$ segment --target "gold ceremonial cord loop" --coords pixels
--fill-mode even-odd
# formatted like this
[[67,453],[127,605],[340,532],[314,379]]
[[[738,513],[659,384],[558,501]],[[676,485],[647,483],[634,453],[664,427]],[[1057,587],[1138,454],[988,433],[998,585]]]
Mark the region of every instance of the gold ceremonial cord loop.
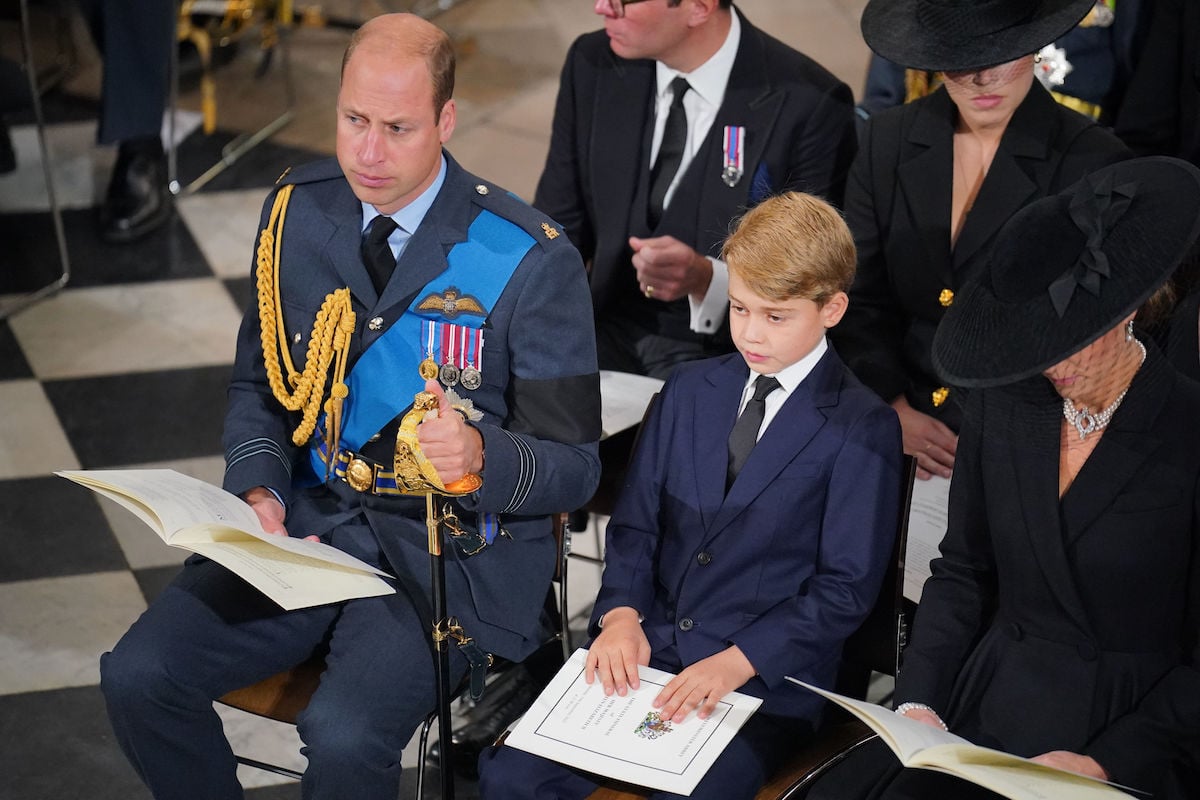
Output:
[[293,185],[286,185],[277,193],[266,228],[261,232],[256,257],[256,274],[261,342],[268,381],[275,398],[289,411],[302,410],[302,419],[291,437],[296,446],[305,445],[314,431],[331,362],[334,368],[329,398],[325,404],[328,432],[328,452],[336,453],[340,436],[341,407],[349,391],[344,381],[351,337],[356,325],[348,288],[341,288],[327,295],[315,318],[307,349],[304,369],[299,373],[292,362],[282,315],[279,273],[283,227]]

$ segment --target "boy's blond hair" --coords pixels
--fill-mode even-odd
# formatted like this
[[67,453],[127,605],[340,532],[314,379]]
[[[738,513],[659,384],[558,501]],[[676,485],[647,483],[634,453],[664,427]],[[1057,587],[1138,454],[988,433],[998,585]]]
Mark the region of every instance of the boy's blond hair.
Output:
[[743,215],[722,247],[722,258],[753,292],[768,299],[781,301],[802,297],[822,305],[839,292],[848,292],[855,273],[856,251],[852,236],[840,213],[830,204],[815,196],[798,192],[791,192],[769,198]]

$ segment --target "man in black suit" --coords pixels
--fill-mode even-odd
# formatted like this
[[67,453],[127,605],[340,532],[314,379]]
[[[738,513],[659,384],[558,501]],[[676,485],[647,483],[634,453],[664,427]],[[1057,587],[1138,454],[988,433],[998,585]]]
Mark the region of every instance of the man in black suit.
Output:
[[732,350],[725,322],[727,272],[716,256],[734,218],[769,195],[792,189],[821,195],[838,204],[854,147],[853,102],[850,90],[817,63],[753,27],[727,0],[597,0],[596,12],[605,18],[605,30],[583,35],[572,45],[562,73],[549,155],[533,204],[560,221],[589,264],[601,367],[665,377],[677,363]]

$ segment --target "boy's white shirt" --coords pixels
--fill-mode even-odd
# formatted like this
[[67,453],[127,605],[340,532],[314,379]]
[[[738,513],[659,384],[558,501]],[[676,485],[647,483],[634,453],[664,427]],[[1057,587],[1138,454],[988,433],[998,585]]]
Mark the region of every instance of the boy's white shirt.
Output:
[[[812,350],[798,361],[772,375],[780,382],[780,389],[772,392],[765,397],[764,418],[758,434],[759,439],[788,397],[811,372],[828,348],[827,338],[823,336]],[[739,405],[739,416],[752,395],[754,383],[760,374],[752,370],[744,387]]]

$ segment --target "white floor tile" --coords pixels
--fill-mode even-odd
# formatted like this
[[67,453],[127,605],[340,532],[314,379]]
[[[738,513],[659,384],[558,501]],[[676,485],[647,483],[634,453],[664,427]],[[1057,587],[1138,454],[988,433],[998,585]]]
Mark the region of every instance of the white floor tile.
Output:
[[[226,736],[236,754],[279,766],[303,772],[307,762],[300,752],[301,742],[294,725],[260,717],[216,703],[215,707],[222,720]],[[244,788],[250,788],[289,782],[287,778],[254,768],[239,765],[238,778]]]
[[256,188],[244,190],[198,193],[178,200],[176,206],[214,273],[220,278],[241,278],[250,276],[259,231],[260,211],[269,189]]
[[0,695],[99,684],[99,656],[111,648],[146,607],[143,596],[130,572],[121,571],[0,584],[0,607],[6,611],[0,617]]
[[79,463],[40,384],[34,380],[0,381],[0,408],[6,411],[0,415],[0,479],[44,475],[59,469],[78,469]]
[[35,374],[42,379],[79,377],[232,363],[241,313],[222,284],[215,279],[192,279],[157,283],[67,290],[11,319],[10,324]]
[[[115,155],[114,148],[100,148],[95,144],[96,122],[91,121],[47,126],[46,135],[57,198],[62,208],[86,208],[92,206],[105,190]],[[10,129],[17,165],[17,170],[0,177],[0,212],[42,211],[49,208],[42,154],[37,138],[36,126],[19,124]]]

